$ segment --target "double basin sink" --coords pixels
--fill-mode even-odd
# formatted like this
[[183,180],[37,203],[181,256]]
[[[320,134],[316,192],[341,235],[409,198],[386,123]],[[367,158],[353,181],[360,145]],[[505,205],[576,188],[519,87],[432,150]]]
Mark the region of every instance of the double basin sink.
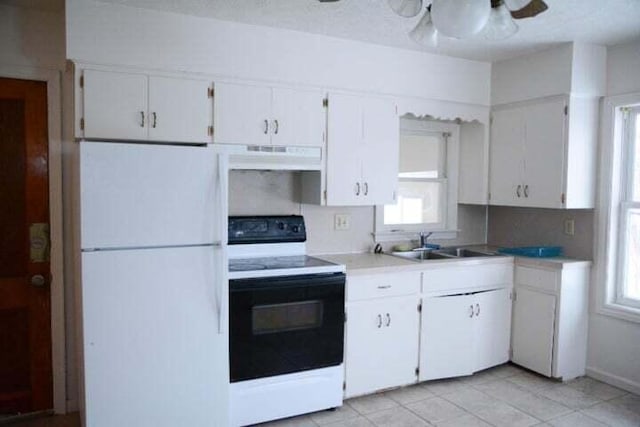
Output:
[[499,255],[491,252],[485,252],[463,248],[451,247],[453,248],[431,249],[423,249],[419,248],[411,251],[399,252],[392,252],[391,254],[395,256],[419,261],[428,260],[435,260],[463,258],[496,256]]

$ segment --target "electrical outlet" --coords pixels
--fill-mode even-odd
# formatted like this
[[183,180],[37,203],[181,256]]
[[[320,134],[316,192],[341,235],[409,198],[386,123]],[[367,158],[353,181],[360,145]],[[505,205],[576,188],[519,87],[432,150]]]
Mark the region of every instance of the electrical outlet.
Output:
[[350,219],[351,219],[349,214],[336,214],[334,218],[334,226],[335,230],[348,230],[350,227]]
[[574,219],[565,219],[564,224],[564,232],[566,235],[573,236],[575,233],[575,223]]

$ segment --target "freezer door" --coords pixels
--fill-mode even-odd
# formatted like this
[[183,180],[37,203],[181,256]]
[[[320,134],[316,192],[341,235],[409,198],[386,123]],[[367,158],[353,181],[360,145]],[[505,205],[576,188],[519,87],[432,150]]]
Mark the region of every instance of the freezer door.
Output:
[[[186,247],[136,250],[90,252],[82,253],[82,310],[86,425],[94,427],[134,426],[143,427],[206,426],[228,426],[228,389],[229,385],[227,316],[226,303],[228,297],[223,250],[217,247]],[[224,322],[219,329],[218,321]],[[219,307],[224,315],[220,316]]]
[[226,171],[220,170],[214,146],[185,146],[81,141],[80,146],[81,247],[85,249],[175,246],[216,243],[222,240],[222,234],[226,227],[222,226],[222,203],[227,203],[222,194]]

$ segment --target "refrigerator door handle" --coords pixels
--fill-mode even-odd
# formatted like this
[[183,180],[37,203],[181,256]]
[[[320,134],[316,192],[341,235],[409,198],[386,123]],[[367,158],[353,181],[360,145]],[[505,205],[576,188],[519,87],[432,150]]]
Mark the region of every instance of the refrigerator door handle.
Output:
[[219,335],[223,334],[223,316],[225,312],[224,307],[224,286],[228,283],[227,240],[227,234],[228,198],[227,194],[228,190],[228,166],[226,156],[222,154],[217,154],[217,161],[218,187],[216,192],[219,197],[217,205],[219,206],[218,213],[218,228],[217,232],[220,237],[221,261],[221,271],[218,276],[218,283],[216,283],[216,291],[217,327]]

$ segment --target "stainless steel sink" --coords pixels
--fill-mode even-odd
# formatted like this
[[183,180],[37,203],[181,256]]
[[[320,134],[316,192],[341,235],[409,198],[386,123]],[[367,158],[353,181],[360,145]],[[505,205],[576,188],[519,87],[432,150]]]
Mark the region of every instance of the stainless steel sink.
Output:
[[452,247],[454,248],[447,248],[439,249],[437,252],[453,256],[462,258],[471,257],[483,257],[492,256],[495,254],[476,251],[472,250],[463,248],[458,248]]
[[456,257],[456,256],[429,250],[421,251],[423,250],[413,250],[415,251],[397,252],[392,252],[392,255],[404,258],[412,259],[422,261],[422,260],[439,259],[451,259]]

